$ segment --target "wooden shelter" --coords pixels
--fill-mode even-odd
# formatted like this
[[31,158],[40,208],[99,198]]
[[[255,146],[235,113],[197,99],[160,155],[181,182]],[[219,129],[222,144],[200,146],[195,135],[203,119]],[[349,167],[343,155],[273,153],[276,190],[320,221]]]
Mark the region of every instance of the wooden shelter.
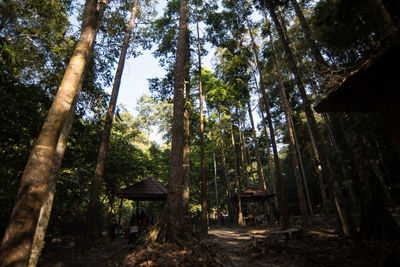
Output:
[[[261,189],[257,188],[247,188],[239,192],[239,196],[242,202],[263,202],[268,200],[274,196],[274,194],[269,194],[265,191]],[[237,193],[232,196],[232,200],[234,201],[238,201],[238,197]]]
[[136,183],[131,186],[125,188],[120,190],[116,195],[122,199],[127,199],[137,201],[163,201],[167,199],[168,190],[159,182],[152,176],[151,176],[146,179]]
[[364,63],[360,68],[345,79],[341,83],[338,87],[330,91],[314,108],[318,113],[325,112],[374,112],[379,114],[392,138],[393,142],[400,152],[400,125],[399,121],[400,115],[400,70],[399,66],[400,58],[400,41],[395,41],[385,47],[374,57]]
[[136,215],[140,214],[139,213],[139,205],[140,201],[165,201],[167,198],[168,190],[159,182],[152,176],[145,179],[130,186],[120,190],[117,194],[121,199],[119,210],[118,229],[120,229],[121,222],[122,210],[123,199],[125,199],[137,201],[136,211]]

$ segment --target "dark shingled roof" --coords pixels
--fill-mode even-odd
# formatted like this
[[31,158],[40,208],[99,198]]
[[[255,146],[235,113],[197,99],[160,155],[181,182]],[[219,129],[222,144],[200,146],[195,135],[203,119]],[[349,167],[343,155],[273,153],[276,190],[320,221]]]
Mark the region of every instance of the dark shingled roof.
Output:
[[126,188],[120,190],[117,194],[118,197],[136,201],[159,200],[166,200],[168,192],[166,188],[152,176],[151,176],[146,179],[136,183]]

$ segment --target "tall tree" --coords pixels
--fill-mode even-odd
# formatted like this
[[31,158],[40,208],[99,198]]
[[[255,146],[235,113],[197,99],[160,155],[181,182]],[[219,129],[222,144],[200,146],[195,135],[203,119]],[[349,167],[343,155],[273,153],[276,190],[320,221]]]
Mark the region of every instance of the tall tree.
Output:
[[258,68],[260,83],[260,87],[262,95],[264,107],[267,114],[267,118],[271,137],[271,141],[273,149],[274,155],[275,166],[278,183],[280,203],[280,206],[282,210],[283,222],[283,228],[289,227],[290,221],[286,199],[282,173],[275,139],[275,133],[270,112],[269,103],[266,94],[265,89],[264,76],[263,78],[260,62],[258,57],[258,53],[254,45],[253,45],[252,49],[256,58],[257,70]]
[[316,122],[306,91],[304,87],[300,72],[298,68],[293,54],[286,36],[285,36],[283,28],[276,15],[274,7],[271,1],[267,0],[266,3],[280,37],[281,42],[284,47],[289,65],[294,75],[297,86],[303,101],[303,105],[309,127],[311,131],[311,136],[315,141],[318,154],[321,161],[322,171],[329,184],[335,206],[336,213],[340,221],[343,231],[347,235],[349,235],[349,222],[352,219],[346,220],[342,212],[343,198],[341,198],[341,194],[335,180],[333,171],[331,166],[318,128]]
[[232,124],[230,124],[230,130],[231,140],[233,160],[235,177],[236,188],[238,204],[238,224],[240,225],[244,225],[245,223],[243,219],[242,206],[240,194],[240,183],[238,169],[238,165],[237,158],[235,141]]
[[78,97],[82,87],[83,79],[83,75],[78,85],[77,91],[74,98],[69,112],[60,135],[57,145],[54,157],[50,174],[48,178],[47,186],[46,190],[46,194],[44,198],[37,224],[30,257],[28,266],[36,266],[39,260],[39,257],[44,246],[44,241],[47,228],[51,213],[54,197],[55,190],[60,168],[65,151],[67,147],[67,142],[70,131],[71,130],[75,113],[75,107],[78,100]]
[[197,40],[199,72],[199,86],[200,108],[200,129],[201,163],[201,188],[202,202],[201,200],[202,206],[201,218],[202,228],[202,233],[206,236],[208,232],[207,207],[207,198],[206,200],[207,192],[207,184],[205,170],[205,163],[204,140],[204,129],[203,106],[203,90],[202,81],[201,48],[200,40],[199,25],[198,20],[196,24],[197,34]]
[[31,249],[35,231],[47,184],[47,180],[50,173],[59,136],[69,111],[81,77],[91,52],[92,47],[96,34],[97,23],[101,18],[103,8],[107,4],[106,0],[102,1],[87,0],[85,5],[80,38],[65,73],[57,94],[47,116],[35,145],[29,158],[23,174],[15,205],[0,248],[0,265],[5,266],[24,266],[28,264]]
[[182,230],[184,226],[184,218],[182,202],[182,198],[183,166],[184,130],[184,121],[185,99],[184,89],[185,87],[185,68],[186,64],[185,59],[185,50],[187,39],[187,25],[188,7],[187,0],[181,0],[180,5],[179,29],[176,56],[176,61],[174,83],[174,99],[172,133],[171,156],[171,160],[169,180],[169,187],[166,205],[164,222],[166,227],[165,232],[165,240],[172,242],[178,242],[182,235]]
[[86,240],[87,242],[89,237],[95,234],[96,226],[96,213],[97,213],[100,190],[102,180],[109,146],[111,130],[113,121],[116,104],[126,57],[132,32],[135,25],[135,21],[138,7],[138,0],[135,0],[132,9],[131,14],[126,30],[121,48],[121,51],[115,77],[109,105],[106,115],[104,129],[102,135],[102,139],[99,151],[96,165],[94,173],[87,216],[86,235]]

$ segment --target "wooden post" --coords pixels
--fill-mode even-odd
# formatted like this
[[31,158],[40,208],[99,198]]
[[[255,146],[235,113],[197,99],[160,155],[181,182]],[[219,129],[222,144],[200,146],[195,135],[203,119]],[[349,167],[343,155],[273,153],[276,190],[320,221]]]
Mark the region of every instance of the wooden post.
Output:
[[121,222],[122,212],[123,202],[123,198],[121,198],[119,209],[119,213],[118,224],[118,233],[120,233],[121,229]]

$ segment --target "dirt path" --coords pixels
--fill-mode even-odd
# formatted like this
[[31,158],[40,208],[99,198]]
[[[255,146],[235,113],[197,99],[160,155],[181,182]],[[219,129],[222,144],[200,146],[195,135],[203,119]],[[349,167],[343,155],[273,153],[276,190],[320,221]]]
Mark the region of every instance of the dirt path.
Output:
[[219,247],[219,252],[223,255],[226,260],[226,266],[244,267],[251,266],[257,267],[268,266],[274,266],[264,260],[263,261],[252,258],[250,254],[246,253],[245,247],[247,243],[253,236],[262,235],[269,230],[254,230],[243,228],[216,228],[209,230],[209,236],[212,241]]

